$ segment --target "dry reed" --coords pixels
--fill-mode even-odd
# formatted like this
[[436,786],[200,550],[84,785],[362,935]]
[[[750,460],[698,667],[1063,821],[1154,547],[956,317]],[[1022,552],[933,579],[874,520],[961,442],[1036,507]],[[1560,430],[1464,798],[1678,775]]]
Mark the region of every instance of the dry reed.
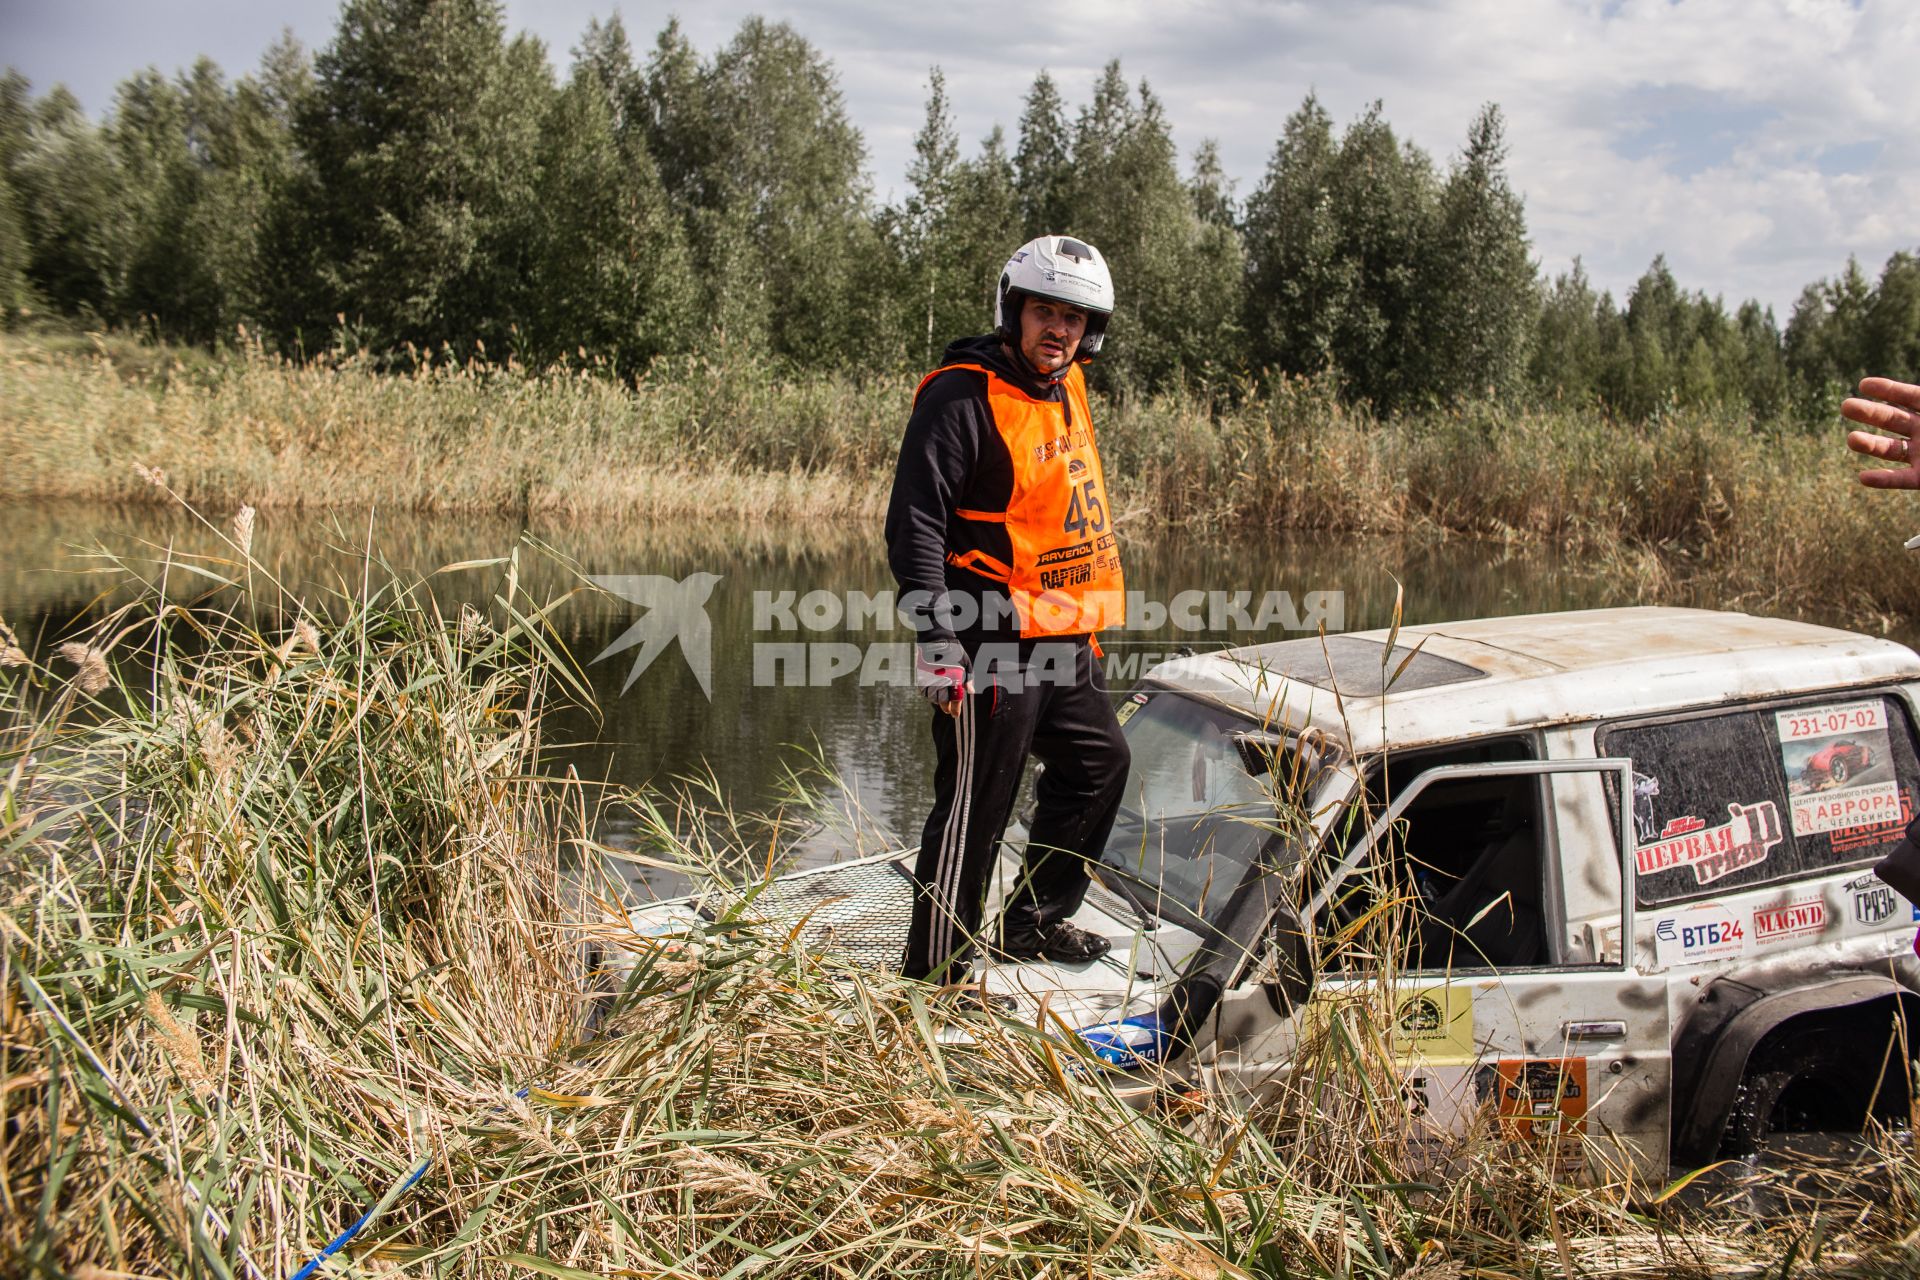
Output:
[[[424,588],[368,571],[369,591],[313,606],[281,595],[269,572],[230,542],[228,559],[195,566],[232,583],[186,606],[145,595],[104,619],[86,646],[143,697],[91,702],[36,664],[0,674],[0,936],[0,1268],[11,1274],[291,1276],[370,1206],[378,1211],[321,1274],[511,1276],[1072,1276],[1706,1275],[1820,1244],[1804,1274],[1859,1275],[1908,1262],[1920,1164],[1891,1146],[1881,1212],[1857,1203],[1806,1223],[1682,1225],[1624,1177],[1571,1186],[1482,1127],[1447,1147],[1442,1175],[1402,1106],[1390,1000],[1355,999],[1328,1013],[1298,1063],[1298,1085],[1249,1114],[1202,1094],[1140,1111],[1122,1093],[1163,1082],[1108,1072],[1056,1026],[966,1016],[959,1039],[921,985],[860,972],[752,919],[753,889],[720,892],[712,921],[677,939],[637,937],[606,910],[581,911],[595,855],[591,798],[575,781],[541,776],[541,712],[580,684],[549,628],[557,602],[528,599],[510,562],[483,628],[443,614]],[[777,861],[779,848],[700,844],[742,826],[724,815],[691,838],[670,822],[649,829],[656,854]],[[589,1034],[589,940],[637,955]]]
[[[246,344],[220,362],[187,353],[190,374],[154,349],[106,341],[80,349],[39,336],[0,336],[0,497],[161,501],[172,490],[203,506],[358,507],[630,521],[723,520],[738,527],[827,525],[874,520],[882,510],[912,379],[868,379],[690,359],[658,364],[630,388],[588,370],[531,371],[428,360],[399,375],[347,358],[290,365]],[[1812,616],[1883,631],[1920,614],[1920,580],[1902,560],[1904,498],[1858,488],[1838,429],[1822,435],[1695,410],[1622,425],[1589,408],[1474,405],[1384,419],[1341,403],[1328,383],[1290,381],[1227,405],[1180,391],[1099,403],[1096,418],[1121,516],[1136,534],[1170,526],[1242,541],[1283,530],[1487,538],[1570,547],[1641,601],[1710,599],[1729,607]]]

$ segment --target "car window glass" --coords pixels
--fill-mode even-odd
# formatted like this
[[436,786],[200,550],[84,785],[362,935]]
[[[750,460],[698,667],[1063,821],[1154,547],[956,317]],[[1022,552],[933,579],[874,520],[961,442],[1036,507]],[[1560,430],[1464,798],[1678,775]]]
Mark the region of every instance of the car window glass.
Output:
[[1249,774],[1234,737],[1257,727],[1243,718],[1187,698],[1161,695],[1141,704],[1140,714],[1129,718],[1127,732],[1132,763],[1122,805],[1152,821],[1202,814],[1226,806],[1256,805],[1269,802],[1260,780]]
[[1184,924],[1186,911],[1210,920],[1218,914],[1276,831],[1276,806],[1266,782],[1250,773],[1237,738],[1260,728],[1245,717],[1166,691],[1142,691],[1119,707],[1132,761],[1119,815],[1101,864],[1126,875],[1126,890],[1153,914]]
[[1911,816],[1917,763],[1911,723],[1900,700],[1882,695],[1833,694],[1786,703],[1604,728],[1598,738],[1602,754],[1630,756],[1634,762],[1632,807],[1635,841],[1636,897],[1644,907],[1718,895],[1875,860],[1884,855]]

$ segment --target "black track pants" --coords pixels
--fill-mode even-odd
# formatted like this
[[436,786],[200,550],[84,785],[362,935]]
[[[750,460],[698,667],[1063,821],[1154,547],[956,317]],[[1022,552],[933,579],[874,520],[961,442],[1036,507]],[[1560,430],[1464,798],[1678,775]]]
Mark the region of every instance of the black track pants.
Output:
[[1005,908],[1009,927],[1054,923],[1076,912],[1088,885],[1087,863],[1098,858],[1110,834],[1128,771],[1129,753],[1109,698],[1101,665],[1086,637],[1013,646],[984,646],[973,655],[974,691],[965,698],[959,716],[933,712],[933,732],[937,756],[934,806],[926,824],[914,873],[919,886],[903,969],[906,976],[952,982],[965,978],[981,927],[987,881],[1030,753],[1047,765],[1036,786],[1037,803],[1023,873]]

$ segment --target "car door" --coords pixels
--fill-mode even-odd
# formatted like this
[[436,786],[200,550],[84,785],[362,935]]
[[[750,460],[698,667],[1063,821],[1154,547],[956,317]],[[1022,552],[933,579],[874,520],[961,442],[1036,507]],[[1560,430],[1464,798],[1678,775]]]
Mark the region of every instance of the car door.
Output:
[[1548,772],[1538,778],[1546,820],[1537,852],[1546,937],[1539,963],[1504,967],[1495,974],[1475,975],[1474,1011],[1481,1056],[1475,1075],[1475,1101],[1491,1103],[1507,1136],[1560,1147],[1563,1165],[1576,1147],[1595,1172],[1617,1174],[1630,1164],[1657,1178],[1667,1170],[1672,1070],[1668,975],[1641,971],[1634,949],[1620,940],[1632,937],[1631,864],[1633,833],[1630,811],[1609,796],[1604,779],[1626,782],[1633,774],[1630,760],[1595,758],[1590,727],[1547,734]]
[[[1619,916],[1629,909],[1621,882],[1624,806],[1609,807],[1600,777],[1630,778],[1630,763],[1611,759],[1488,759],[1482,750],[1476,763],[1448,763],[1445,753],[1405,783],[1332,867],[1307,904],[1307,916],[1321,921],[1323,966],[1303,1020],[1310,1025],[1350,1001],[1377,1001],[1382,972],[1393,975],[1393,1041],[1407,1103],[1436,1130],[1462,1131],[1485,1109],[1506,1138],[1536,1149],[1564,1175],[1584,1164],[1603,1176],[1631,1164],[1651,1172],[1665,1169],[1670,1058],[1664,979],[1634,973],[1618,939],[1631,933]],[[1298,1025],[1243,1040],[1229,1065],[1250,1087],[1280,1077],[1304,1029]],[[1407,905],[1400,955],[1341,958],[1339,953],[1392,894]],[[1616,921],[1574,920],[1567,909],[1569,872],[1590,899],[1595,883],[1611,884]]]

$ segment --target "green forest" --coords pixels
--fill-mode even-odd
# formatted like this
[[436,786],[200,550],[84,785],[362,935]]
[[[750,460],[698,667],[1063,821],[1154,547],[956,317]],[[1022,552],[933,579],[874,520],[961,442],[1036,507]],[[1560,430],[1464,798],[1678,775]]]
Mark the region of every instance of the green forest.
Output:
[[1721,408],[1768,420],[1828,421],[1837,389],[1867,374],[1920,368],[1920,257],[1898,252],[1873,277],[1855,260],[1805,288],[1783,327],[1769,309],[1689,291],[1657,257],[1622,301],[1595,289],[1580,268],[1546,280],[1531,255],[1522,197],[1507,180],[1501,109],[1483,106],[1444,162],[1396,136],[1379,103],[1343,126],[1310,94],[1280,126],[1266,171],[1242,199],[1209,141],[1181,162],[1163,103],[1113,61],[1076,106],[1044,69],[1032,81],[1010,136],[998,127],[970,152],[956,135],[942,73],[933,67],[905,198],[895,205],[876,200],[832,64],[793,27],[752,17],[708,56],[671,23],[639,52],[617,18],[588,25],[562,81],[538,40],[510,32],[498,0],[349,0],[330,43],[312,55],[287,36],[235,82],[207,59],[172,78],[151,69],[128,78],[97,122],[60,86],[41,93],[16,71],[0,82],[0,307],[14,326],[53,316],[178,342],[220,345],[248,339],[294,359],[344,349],[399,366],[438,354],[540,368],[583,363],[637,379],[658,357],[723,354],[780,369],[892,375],[926,368],[949,339],[985,329],[996,272],[1011,247],[1042,231],[1066,231],[1097,243],[1112,261],[1122,305],[1095,379],[1110,395],[1178,388],[1219,401],[1286,376],[1322,377],[1382,413],[1488,399],[1579,404],[1638,421],[1678,408]]

